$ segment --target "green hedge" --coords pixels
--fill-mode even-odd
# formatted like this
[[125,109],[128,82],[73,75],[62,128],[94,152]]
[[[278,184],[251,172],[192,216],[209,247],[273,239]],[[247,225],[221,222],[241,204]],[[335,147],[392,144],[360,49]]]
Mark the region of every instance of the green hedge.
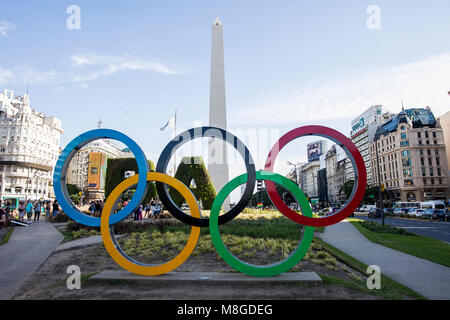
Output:
[[[210,210],[216,196],[216,192],[211,180],[210,176],[203,161],[202,157],[184,157],[176,172],[175,178],[179,180],[189,187],[198,201],[202,201],[203,206],[205,210]],[[185,201],[181,194],[174,189],[170,187],[169,192],[175,204],[180,207]],[[194,181],[195,187],[191,188],[191,182]]]
[[[138,173],[137,161],[133,158],[118,158],[116,159],[108,159],[105,183],[105,198],[107,198],[111,193],[121,182],[125,180],[125,171],[133,171]],[[157,195],[155,183],[151,181],[149,185],[148,191],[144,199],[144,204],[149,202],[152,198],[156,198]],[[148,161],[149,163],[150,171],[155,172],[155,166],[152,161]]]

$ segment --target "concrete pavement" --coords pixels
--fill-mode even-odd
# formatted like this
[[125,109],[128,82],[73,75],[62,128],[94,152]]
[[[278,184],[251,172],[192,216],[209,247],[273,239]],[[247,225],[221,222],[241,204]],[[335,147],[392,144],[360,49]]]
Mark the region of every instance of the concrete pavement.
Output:
[[410,288],[428,299],[450,299],[450,268],[398,251],[371,242],[366,238],[349,222],[343,221],[343,222],[327,227],[321,239],[367,265],[378,265],[382,273],[392,279]]
[[41,220],[39,223],[34,223],[29,227],[16,227],[8,243],[0,247],[0,300],[10,299],[24,283],[28,276],[32,275],[56,248],[63,239],[61,233],[50,223]]

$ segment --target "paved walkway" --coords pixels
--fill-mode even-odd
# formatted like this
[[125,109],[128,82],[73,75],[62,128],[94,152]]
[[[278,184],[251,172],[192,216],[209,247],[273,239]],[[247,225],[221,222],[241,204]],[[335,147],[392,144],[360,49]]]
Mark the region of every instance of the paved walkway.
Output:
[[63,239],[63,237],[52,224],[41,220],[39,223],[34,223],[29,227],[16,227],[8,243],[0,247],[0,300],[10,299],[24,283],[28,276],[32,275],[56,248]]
[[[93,236],[92,236],[67,242],[60,245],[56,248],[55,252],[81,248],[96,245],[104,242],[101,235],[95,235]],[[116,239],[120,238],[124,235],[115,235]]]
[[450,268],[401,252],[371,242],[366,238],[349,222],[343,221],[343,222],[327,227],[326,228],[322,238],[326,242],[367,265],[378,265],[382,273],[392,279],[410,288],[428,299],[450,299]]

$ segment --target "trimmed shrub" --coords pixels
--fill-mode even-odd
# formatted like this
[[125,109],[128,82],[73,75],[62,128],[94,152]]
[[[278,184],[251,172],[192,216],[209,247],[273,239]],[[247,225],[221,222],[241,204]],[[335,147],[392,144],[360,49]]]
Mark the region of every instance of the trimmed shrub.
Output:
[[[216,196],[216,192],[211,180],[210,176],[203,161],[202,157],[184,157],[176,172],[175,177],[187,186],[191,190],[198,201],[202,200],[203,208],[206,210],[210,210]],[[178,191],[173,188],[169,188],[169,192],[175,204],[179,207],[185,202],[185,200]],[[195,186],[190,187],[194,181]]]
[[[108,159],[105,183],[105,198],[107,198],[110,194],[121,182],[125,180],[125,171],[133,171],[138,173],[137,163],[134,158],[120,158],[118,159]],[[156,189],[154,182],[150,182],[147,194],[144,199],[144,203],[148,203],[152,198],[156,198],[157,194]],[[150,171],[155,172],[155,167],[153,162],[149,161]]]

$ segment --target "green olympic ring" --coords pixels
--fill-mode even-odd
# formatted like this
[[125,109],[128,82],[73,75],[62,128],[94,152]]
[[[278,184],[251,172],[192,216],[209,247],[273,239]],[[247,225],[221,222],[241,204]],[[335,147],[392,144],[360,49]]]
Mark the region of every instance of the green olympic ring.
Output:
[[[289,270],[300,262],[307,252],[314,236],[314,227],[305,226],[302,238],[298,246],[286,259],[274,264],[264,266],[248,264],[242,261],[232,254],[226,247],[221,238],[219,228],[219,217],[221,206],[228,195],[239,186],[247,182],[247,174],[244,174],[227,183],[218,194],[213,203],[210,214],[209,226],[212,241],[218,253],[226,263],[236,270],[254,277],[270,277],[278,275]],[[256,174],[256,180],[267,180],[272,181],[282,186],[293,194],[300,204],[303,215],[311,218],[313,217],[311,208],[305,195],[294,182],[278,174],[259,170]]]

